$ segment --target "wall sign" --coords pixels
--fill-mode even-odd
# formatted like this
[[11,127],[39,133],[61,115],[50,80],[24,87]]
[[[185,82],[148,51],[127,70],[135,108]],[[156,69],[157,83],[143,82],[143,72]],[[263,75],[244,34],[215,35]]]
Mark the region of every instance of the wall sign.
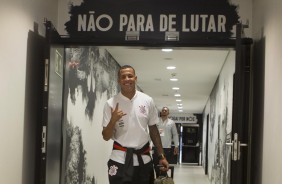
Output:
[[198,119],[197,115],[193,114],[185,114],[187,115],[179,114],[173,114],[168,117],[174,121],[174,122],[179,123],[198,123]]
[[65,23],[65,28],[70,37],[77,38],[83,37],[90,39],[99,40],[105,42],[116,42],[145,41],[149,40],[154,41],[174,41],[181,42],[188,39],[224,38],[230,38],[232,34],[232,30],[234,25],[239,22],[239,17],[235,5],[230,4],[228,0],[85,0],[78,6],[70,5],[70,20]]

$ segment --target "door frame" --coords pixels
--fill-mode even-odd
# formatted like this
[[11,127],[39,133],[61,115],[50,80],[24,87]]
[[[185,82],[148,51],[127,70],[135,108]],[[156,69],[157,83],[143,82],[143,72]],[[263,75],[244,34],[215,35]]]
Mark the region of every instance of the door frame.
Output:
[[206,140],[205,153],[205,169],[204,167],[205,171],[205,175],[209,174],[208,173],[208,147],[209,149],[208,145],[209,137],[208,139],[209,135],[208,137],[209,133],[209,119],[210,115],[208,114],[207,113],[206,120],[206,133],[205,131],[206,136]]
[[[252,82],[250,80],[251,47],[253,42],[252,38],[244,38],[242,33],[244,28],[241,23],[236,25],[236,38],[230,39],[210,39],[188,40],[184,43],[171,42],[163,43],[159,43],[131,42],[127,44],[115,42],[107,43],[103,43],[85,38],[72,38],[59,35],[51,21],[45,20],[46,32],[46,38],[51,47],[51,44],[72,45],[81,45],[114,46],[132,46],[155,47],[163,47],[167,46],[171,47],[212,48],[210,49],[219,48],[232,48],[236,50],[235,70],[233,92],[233,99],[232,132],[238,132],[242,138],[241,140],[246,142],[250,145],[251,143],[250,135],[251,131],[251,99],[252,95],[250,95]],[[231,161],[231,167],[230,184],[249,184],[251,165],[250,163],[251,159],[251,151],[249,146],[247,146],[247,152],[243,150],[242,155],[243,159],[239,161]]]
[[[236,28],[236,44],[235,69],[233,89],[232,128],[232,141],[236,132],[238,135],[239,145],[238,147],[240,151],[240,156],[239,160],[234,161],[233,159],[231,162],[231,175],[230,184],[250,184],[251,168],[251,145],[252,123],[252,86],[253,85],[252,78],[252,59],[251,57],[252,43],[247,42],[242,38],[243,28],[243,24],[238,24]],[[246,144],[246,147],[241,147],[240,144]]]

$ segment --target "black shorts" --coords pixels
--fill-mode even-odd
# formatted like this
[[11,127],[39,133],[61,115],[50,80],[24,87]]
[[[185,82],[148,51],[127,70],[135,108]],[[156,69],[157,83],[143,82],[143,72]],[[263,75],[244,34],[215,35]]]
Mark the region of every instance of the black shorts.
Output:
[[134,172],[132,182],[127,183],[123,183],[123,176],[124,164],[121,164],[112,160],[109,160],[108,163],[108,171],[109,183],[112,184],[148,184],[150,183],[150,179],[152,172],[153,168],[153,164],[151,161],[148,163],[141,166],[134,166]]

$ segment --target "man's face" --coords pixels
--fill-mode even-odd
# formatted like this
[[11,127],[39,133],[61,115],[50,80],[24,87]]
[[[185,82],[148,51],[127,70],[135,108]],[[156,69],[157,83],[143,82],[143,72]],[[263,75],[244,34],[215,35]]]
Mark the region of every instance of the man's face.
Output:
[[133,69],[131,68],[126,68],[121,70],[120,69],[120,73],[118,81],[121,87],[121,90],[124,92],[131,92],[135,91],[135,84],[136,86],[137,76],[135,74]]
[[163,108],[161,113],[162,113],[163,116],[167,116],[169,114],[169,110],[167,108]]

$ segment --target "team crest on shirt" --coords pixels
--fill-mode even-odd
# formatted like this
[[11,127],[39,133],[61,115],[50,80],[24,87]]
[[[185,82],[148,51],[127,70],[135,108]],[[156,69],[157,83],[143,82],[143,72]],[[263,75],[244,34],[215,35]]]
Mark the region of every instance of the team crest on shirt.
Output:
[[117,173],[117,171],[118,167],[114,165],[112,165],[111,167],[110,165],[109,174],[111,176],[118,174]]
[[141,106],[143,105],[139,106],[140,113],[145,114],[146,113],[146,109],[145,106]]

